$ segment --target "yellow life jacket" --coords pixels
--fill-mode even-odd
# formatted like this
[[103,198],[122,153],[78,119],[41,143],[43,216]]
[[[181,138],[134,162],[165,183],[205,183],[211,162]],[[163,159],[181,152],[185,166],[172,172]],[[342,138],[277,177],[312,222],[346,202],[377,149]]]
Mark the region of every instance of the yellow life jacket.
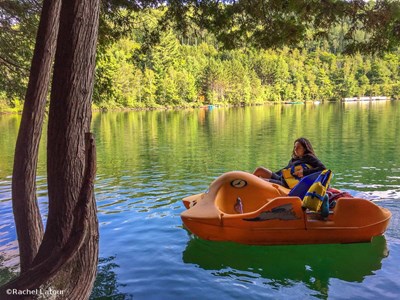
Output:
[[310,210],[318,212],[321,208],[322,203],[331,179],[332,178],[332,174],[331,170],[325,170],[321,172],[321,173],[315,181],[311,186],[305,195],[303,202],[302,207],[310,209]]
[[285,181],[289,188],[293,188],[299,182],[301,178],[294,175],[295,172],[301,170],[308,169],[306,168],[311,168],[311,166],[307,164],[302,164],[298,165],[283,169],[282,171],[282,175]]

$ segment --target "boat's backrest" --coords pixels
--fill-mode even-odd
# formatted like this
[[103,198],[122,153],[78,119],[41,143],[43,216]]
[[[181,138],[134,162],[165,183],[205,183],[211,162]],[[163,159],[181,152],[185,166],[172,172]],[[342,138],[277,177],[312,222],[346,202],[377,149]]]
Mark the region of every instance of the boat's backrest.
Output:
[[301,199],[303,199],[305,195],[311,186],[321,173],[322,172],[317,172],[306,176],[301,179],[298,184],[293,187],[289,193],[288,196],[297,196]]

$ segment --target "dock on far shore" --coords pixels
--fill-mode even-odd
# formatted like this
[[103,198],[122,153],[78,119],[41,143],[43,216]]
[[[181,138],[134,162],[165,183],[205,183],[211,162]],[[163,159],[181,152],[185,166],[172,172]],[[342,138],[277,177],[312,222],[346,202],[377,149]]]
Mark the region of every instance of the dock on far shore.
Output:
[[360,97],[354,97],[344,98],[341,100],[345,102],[358,101],[384,101],[391,100],[391,98],[386,96],[364,96]]

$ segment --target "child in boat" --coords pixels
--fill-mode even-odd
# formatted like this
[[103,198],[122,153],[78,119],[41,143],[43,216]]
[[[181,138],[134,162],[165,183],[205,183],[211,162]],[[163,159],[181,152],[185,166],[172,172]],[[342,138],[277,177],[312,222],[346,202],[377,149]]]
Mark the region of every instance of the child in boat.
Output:
[[317,157],[309,140],[303,137],[295,140],[291,159],[286,167],[276,172],[273,172],[267,168],[261,167],[256,168],[253,174],[263,179],[267,180],[271,182],[277,183],[286,187],[291,188],[297,183],[299,179],[310,174],[324,170],[326,168],[323,164]]

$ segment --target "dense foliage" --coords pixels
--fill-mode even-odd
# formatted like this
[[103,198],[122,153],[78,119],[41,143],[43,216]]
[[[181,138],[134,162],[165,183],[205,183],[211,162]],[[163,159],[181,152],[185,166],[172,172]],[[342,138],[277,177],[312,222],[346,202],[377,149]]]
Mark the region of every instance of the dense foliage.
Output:
[[[191,32],[185,34],[177,33],[171,29],[155,33],[158,22],[164,15],[162,10],[150,10],[131,16],[138,24],[128,35],[113,42],[102,48],[98,55],[97,72],[94,103],[101,108],[120,107],[142,108],[153,107],[195,106],[206,104],[250,105],[273,101],[339,100],[344,97],[381,95],[397,98],[400,90],[400,65],[397,51],[381,55],[343,55],[343,33],[348,25],[344,24],[331,30],[328,41],[316,41],[311,38],[302,42],[302,48],[286,48],[264,50],[249,46],[230,50],[222,48],[215,36],[193,25]],[[364,33],[358,32],[359,39],[365,38]]]
[[[250,39],[240,38],[240,20],[235,21],[231,30],[223,29],[223,25],[215,22],[213,13],[205,20],[205,5],[196,12],[182,11],[184,27],[178,29],[171,16],[179,14],[179,5],[175,6],[173,12],[162,7],[156,8],[147,7],[161,3],[156,1],[140,1],[147,5],[140,5],[139,1],[103,1],[104,5],[100,29],[100,39],[98,49],[94,103],[98,108],[144,108],[194,106],[210,104],[248,105],[275,101],[338,100],[343,97],[380,95],[398,98],[400,89],[398,49],[378,55],[355,53],[351,55],[344,54],[350,45],[348,39],[350,31],[354,41],[368,41],[372,37],[365,31],[351,29],[351,21],[344,22],[331,28],[327,33],[327,39],[315,39],[319,31],[302,28],[294,41],[286,39],[287,44],[297,46],[289,48],[278,43],[267,51],[259,47],[268,40],[255,39],[253,35]],[[38,7],[33,0],[19,1],[5,1],[0,6],[2,10],[2,30],[0,37],[0,110],[20,110],[26,86],[28,71],[34,40],[34,25],[37,21]],[[302,11],[305,0],[287,7],[275,7],[276,13],[274,17],[279,18],[279,11],[293,10],[290,15],[298,14],[299,18],[305,18]],[[240,9],[247,10],[251,7],[242,6],[234,10],[218,9],[218,13],[238,15]],[[334,22],[329,16],[321,16],[321,21]],[[291,17],[284,26],[289,26],[286,33],[290,32]],[[223,35],[212,32],[212,26],[220,31]],[[199,15],[203,10],[203,17],[199,21]],[[248,32],[242,31],[245,36],[250,37]],[[15,4],[10,8],[7,3]],[[339,12],[336,17],[344,16]],[[313,23],[318,21],[313,17]]]
[[182,44],[171,32],[162,37],[160,44],[150,51],[144,62],[137,63],[132,57],[141,44],[125,38],[110,46],[98,59],[95,104],[101,107],[115,106],[130,107],[178,106],[208,104],[258,104],[270,101],[338,100],[344,97],[379,95],[398,97],[400,90],[399,56],[395,53],[387,54],[383,57],[363,56],[359,54],[351,56],[336,55],[322,48],[303,50],[291,50],[287,48],[279,50],[232,50],[218,51],[214,45],[202,42],[197,45]]
[[20,0],[18,1],[8,0],[6,1],[0,1],[0,111],[11,108],[18,110],[22,109],[21,101],[24,97],[28,81],[29,71],[35,40],[36,31],[39,19],[39,14],[41,6],[38,1],[32,0]]

